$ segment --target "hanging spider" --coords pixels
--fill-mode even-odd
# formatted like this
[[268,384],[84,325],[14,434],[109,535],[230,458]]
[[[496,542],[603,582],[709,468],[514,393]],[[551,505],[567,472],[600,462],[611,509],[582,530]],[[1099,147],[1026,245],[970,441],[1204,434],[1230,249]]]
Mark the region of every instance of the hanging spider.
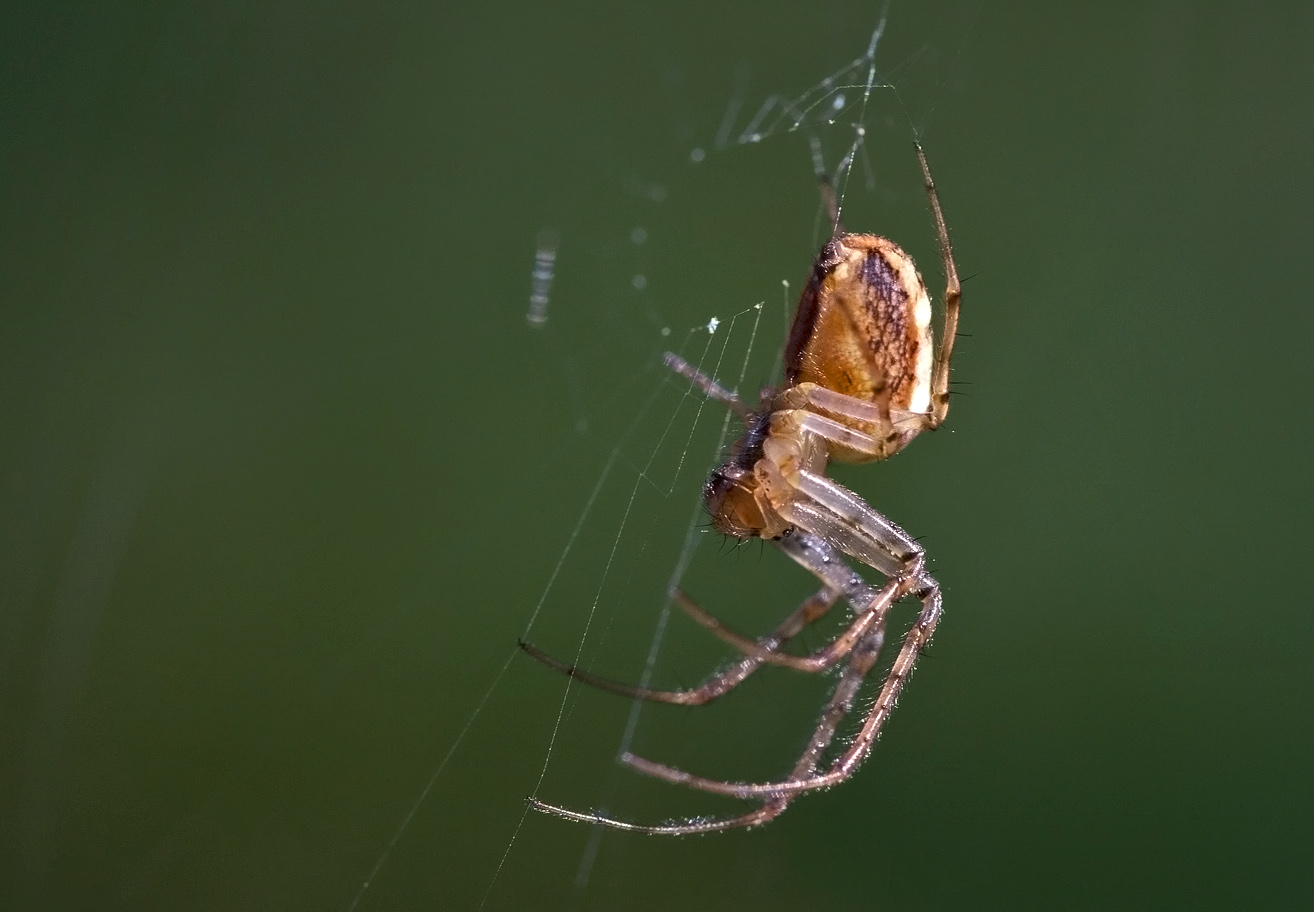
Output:
[[[777,817],[799,795],[847,780],[867,757],[941,615],[940,585],[926,572],[924,550],[908,534],[825,473],[828,462],[865,463],[893,456],[923,430],[935,430],[947,417],[950,362],[959,311],[961,288],[939,199],[921,144],[915,144],[946,274],[943,335],[938,352],[934,351],[929,293],[911,257],[889,238],[841,231],[837,202],[828,182],[821,185],[835,230],[815,261],[784,346],[784,385],[762,389],[755,409],[674,354],[666,355],[666,365],[739,414],[746,427],[726,462],[710,474],[702,493],[714,527],[730,537],[767,539],[817,577],[823,584],[769,635],[755,641],[732,631],[677,589],[670,594],[690,616],[744,654],[740,660],[691,690],[663,691],[621,685],[559,662],[526,642],[519,645],[533,657],[570,676],[618,694],[666,703],[700,705],[726,693],[766,663],[814,673],[847,662],[808,744],[789,775],[780,781],[757,784],[712,780],[626,753],[620,759],[640,772],[686,787],[762,802],[741,816],[644,825],[529,800],[532,808],[572,820],[646,834],[686,835],[759,825]],[[827,766],[821,760],[881,651],[889,608],[909,594],[923,605],[855,739]],[[852,623],[835,640],[802,658],[781,650],[792,637],[828,612],[841,597],[852,607]],[[844,553],[888,579],[880,589],[869,585],[843,561]]]

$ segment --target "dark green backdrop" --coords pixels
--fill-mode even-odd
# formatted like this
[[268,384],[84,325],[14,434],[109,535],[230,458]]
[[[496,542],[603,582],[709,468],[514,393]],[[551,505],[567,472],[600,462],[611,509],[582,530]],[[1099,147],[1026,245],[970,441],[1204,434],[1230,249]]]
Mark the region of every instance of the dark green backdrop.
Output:
[[[0,898],[5,909],[346,909],[387,851],[358,909],[517,909],[1303,908],[1314,902],[1309,541],[1310,242],[1314,19],[1308,4],[894,3],[882,56],[901,93],[875,95],[867,120],[873,191],[854,173],[845,220],[905,242],[938,292],[941,276],[909,139],[922,132],[967,281],[950,425],[887,464],[836,473],[926,542],[947,595],[944,625],[873,757],[852,783],[804,800],[765,830],[674,841],[608,834],[523,812],[526,794],[643,819],[734,811],[736,804],[645,780],[613,765],[629,703],[572,687],[513,651],[540,601],[532,639],[568,658],[604,674],[637,679],[722,421],[662,374],[663,347],[718,357],[732,381],[749,346],[754,303],[765,302],[744,385],[765,380],[784,330],[783,280],[796,292],[818,241],[815,191],[802,135],[712,151],[726,105],[800,91],[863,51],[876,4],[762,4],[27,4],[0,17]],[[827,685],[780,670],[707,709],[647,708],[634,746],[655,758],[738,779],[780,774],[800,747]],[[725,550],[705,537],[685,581],[702,602],[747,631],[765,630],[808,588],[804,574],[772,550]],[[661,685],[693,684],[726,650],[675,616],[654,674]],[[525,324],[536,238],[546,228],[561,236],[546,327]],[[832,164],[849,135],[842,124],[821,134]],[[688,332],[714,315],[725,321],[716,336]]]

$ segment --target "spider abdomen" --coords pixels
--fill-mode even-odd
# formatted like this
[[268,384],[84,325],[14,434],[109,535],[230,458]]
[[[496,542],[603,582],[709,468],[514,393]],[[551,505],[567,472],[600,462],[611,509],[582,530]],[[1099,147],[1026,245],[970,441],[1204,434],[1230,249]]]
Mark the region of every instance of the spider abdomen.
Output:
[[827,389],[895,411],[926,413],[930,407],[933,345],[929,294],[912,258],[890,239],[870,234],[842,234],[830,240],[820,252],[799,303],[784,353],[787,387],[810,382]]

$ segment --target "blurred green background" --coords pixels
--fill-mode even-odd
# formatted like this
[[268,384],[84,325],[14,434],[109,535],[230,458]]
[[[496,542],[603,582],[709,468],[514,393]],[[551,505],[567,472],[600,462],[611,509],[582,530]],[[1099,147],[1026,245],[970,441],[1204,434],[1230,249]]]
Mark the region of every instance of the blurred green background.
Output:
[[[909,140],[919,130],[940,188],[967,287],[950,424],[889,463],[835,473],[925,542],[946,592],[946,618],[885,735],[859,776],[756,831],[672,841],[607,833],[523,812],[526,794],[642,820],[737,811],[736,803],[643,779],[613,764],[629,702],[575,687],[514,652],[520,634],[617,679],[638,679],[723,421],[661,370],[666,346],[753,385],[765,381],[819,237],[815,186],[801,134],[715,150],[726,107],[800,92],[863,52],[878,5],[832,0],[817,4],[448,5],[303,3],[10,5],[0,18],[0,905],[7,909],[470,909],[1304,908],[1314,901],[1309,565],[1310,216],[1314,199],[1314,13],[1309,5],[894,3],[878,61],[900,93],[877,92],[866,119],[872,189],[856,169],[845,207],[849,227],[889,234],[911,249],[937,293],[941,271]],[[638,720],[636,751],[709,774],[756,780],[788,769],[830,684],[777,669],[706,709],[646,708]],[[703,536],[684,583],[703,604],[745,631],[765,631],[809,590],[806,575],[770,549],[728,549]],[[654,673],[660,686],[692,685],[727,654],[685,618],[672,617]],[[546,326],[525,322],[538,236],[560,236]],[[853,135],[845,121],[819,133],[832,165]]]

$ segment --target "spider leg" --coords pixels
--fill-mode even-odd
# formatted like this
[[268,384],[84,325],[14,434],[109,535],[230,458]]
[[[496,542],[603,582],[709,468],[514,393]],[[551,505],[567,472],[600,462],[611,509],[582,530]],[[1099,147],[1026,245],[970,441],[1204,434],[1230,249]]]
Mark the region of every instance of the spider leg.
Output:
[[[830,237],[835,238],[844,232],[841,216],[840,204],[831,175],[826,172],[822,158],[819,139],[813,135],[811,142],[815,170],[823,205],[828,215],[831,229]],[[840,176],[844,164],[842,160],[836,171],[836,177]]]
[[638,824],[594,812],[581,812],[549,804],[532,797],[527,800],[531,809],[570,820],[597,825],[628,832],[651,835],[695,835],[760,825],[773,819],[785,810],[789,803],[789,798],[774,799],[743,815],[727,818],[697,819],[652,825]]
[[[629,832],[653,835],[693,835],[761,825],[780,815],[797,795],[786,793],[769,796],[761,806],[742,815],[732,817],[678,821],[654,825],[637,824],[594,812],[580,812],[545,803],[535,798],[528,799],[532,809],[579,822],[589,823]],[[790,781],[808,781],[814,773],[817,761],[833,739],[839,722],[850,711],[861,683],[876,660],[883,642],[883,626],[870,632],[854,651],[850,663],[823,712],[817,728],[791,774]],[[622,759],[644,772],[684,784],[694,784],[689,774],[626,754]],[[671,779],[667,771],[689,779]]]
[[923,607],[914,625],[908,632],[878,696],[857,736],[828,772],[811,780],[814,788],[823,788],[844,780],[854,772],[867,756],[894,708],[921,653],[927,646],[942,615],[942,599],[939,584],[927,574],[921,574],[914,595],[922,601]]
[[924,550],[910,535],[870,506],[851,490],[821,475],[792,466],[788,477],[774,463],[764,460],[758,464],[770,477],[773,485],[783,491],[791,489],[794,493],[774,498],[774,508],[779,516],[799,529],[809,532],[888,577],[918,576],[924,563]]
[[797,656],[782,652],[776,647],[768,647],[766,643],[753,640],[732,630],[722,622],[703,610],[679,590],[673,592],[674,597],[689,614],[724,641],[742,652],[763,662],[811,673],[824,671],[842,659],[874,628],[882,625],[890,607],[910,591],[913,585],[913,577],[895,577],[871,597],[870,602],[856,612],[856,618],[849,628],[824,647],[806,656]]
[[902,572],[907,573],[912,569],[909,565],[923,558],[924,550],[909,534],[869,505],[853,491],[821,475],[806,471],[799,471],[797,481],[797,489],[816,503],[829,510],[864,537],[879,545],[902,563]]
[[816,764],[835,736],[840,721],[851,711],[859,690],[878,657],[884,638],[884,623],[872,630],[851,652],[849,662],[826,707],[809,742],[788,778],[778,782],[748,784],[708,779],[626,753],[620,759],[638,771],[678,785],[750,800],[754,798],[765,801],[761,806],[745,814],[727,818],[699,819],[653,825],[636,824],[593,812],[579,812],[530,798],[530,808],[572,820],[631,832],[656,835],[691,835],[759,825],[777,817],[802,793],[835,785],[851,776],[867,756],[909,678],[918,656],[928,643],[942,614],[939,584],[925,573],[917,575],[914,593],[923,603],[922,611],[907,635],[874,703],[854,741],[825,773],[816,774]]
[[751,419],[750,410],[736,394],[724,388],[714,379],[672,352],[667,352],[663,358],[665,366],[689,380],[709,397],[724,404],[731,409],[746,423]]
[[[641,688],[616,682],[584,671],[555,659],[530,643],[519,641],[520,648],[542,663],[580,681],[621,696],[682,705],[701,705],[712,701],[735,687],[767,661],[776,651],[804,628],[826,614],[840,596],[839,592],[829,588],[823,588],[803,602],[768,636],[758,641],[743,639],[748,645],[744,657],[696,687],[688,690],[669,691]],[[678,590],[673,590],[672,597],[700,623],[708,626],[704,619],[720,624]]]
[[[889,412],[886,405],[847,395],[813,383],[805,383],[796,387],[798,394],[803,396],[807,402],[825,411],[874,425],[883,426],[889,422]],[[858,450],[862,447],[857,444],[850,444]]]
[[[803,461],[791,453],[792,447],[786,447],[774,458],[768,448],[767,457],[758,463],[758,471],[767,473],[773,508],[779,516],[796,527],[808,531],[887,576],[914,576],[920,573],[925,551],[911,536],[846,487],[806,467]],[[772,433],[782,432],[784,437],[796,432],[804,441],[798,448],[804,450],[818,437],[820,446],[835,443],[861,451],[878,454],[881,440],[805,409],[792,409],[773,416]],[[849,397],[840,397],[850,402],[858,403]]]
[[851,710],[861,686],[878,658],[885,639],[885,625],[883,617],[878,625],[853,650],[850,662],[822,713],[808,745],[790,776],[790,780],[803,780],[813,773],[825,750],[833,740],[839,724]]
[[853,650],[848,665],[822,713],[814,732],[790,777],[779,783],[752,785],[711,779],[693,774],[628,753],[623,754],[620,760],[640,772],[674,784],[710,792],[738,797],[764,797],[770,801],[791,801],[798,793],[811,788],[809,784],[816,779],[815,766],[824,751],[834,739],[839,723],[851,710],[861,686],[877,659],[884,640],[883,624],[868,634]]
[[520,641],[519,646],[529,655],[562,673],[604,690],[628,697],[684,705],[702,705],[720,696],[739,684],[764,663],[781,664],[809,671],[821,669],[807,666],[811,657],[795,657],[779,652],[780,648],[806,626],[823,616],[840,596],[850,603],[858,617],[848,633],[840,635],[839,646],[826,647],[817,655],[813,664],[828,667],[843,656],[872,621],[863,617],[881,609],[881,595],[850,568],[827,542],[801,529],[775,543],[787,554],[818,577],[824,588],[803,602],[767,637],[755,642],[732,631],[677,589],[671,590],[671,596],[690,616],[744,654],[743,658],[695,688],[675,691],[645,689],[624,684],[586,672],[552,657],[527,642]]
[[[745,656],[767,664],[789,665],[799,658],[779,651],[782,646],[805,626],[814,622],[826,613],[838,598],[838,594],[824,588],[809,598],[770,636],[759,639],[753,639],[732,629],[722,621],[702,608],[682,590],[674,587],[670,593],[673,600],[696,622]],[[800,623],[791,626],[791,621],[800,615]]]
[[[824,774],[791,777],[783,781],[766,783],[734,783],[695,776],[678,769],[626,754],[621,759],[641,772],[684,786],[745,799],[757,797],[780,798],[835,785],[852,775],[868,755],[884,724],[888,719],[914,667],[916,660],[929,641],[943,611],[938,582],[923,573],[917,578],[918,588],[913,592],[923,603],[922,611],[909,631],[876,699],[855,739]],[[824,732],[825,717],[831,712],[829,706],[809,748],[821,752],[831,739]],[[857,657],[851,660],[850,669],[854,667]]]
[[[878,428],[875,435],[864,434],[823,416],[809,413],[817,422],[804,421],[800,423],[814,433],[843,444],[854,450],[875,454],[879,452],[880,438],[892,431],[931,428],[937,425],[933,412],[916,412],[900,409],[889,409],[885,405],[850,396],[810,383],[804,383],[795,388],[806,402],[827,412],[860,421]],[[825,428],[837,428],[836,432],[828,432]]]
[[903,576],[906,564],[892,556],[888,551],[831,511],[805,497],[798,497],[778,505],[777,512],[799,531],[805,531],[834,545],[887,577]]
[[932,405],[931,428],[939,427],[947,415],[949,400],[948,392],[950,361],[955,340],[961,300],[961,284],[958,276],[948,231],[938,195],[921,143],[915,143],[916,150],[931,208],[945,273],[946,285],[944,296],[944,322],[940,348],[936,356],[932,379]]

